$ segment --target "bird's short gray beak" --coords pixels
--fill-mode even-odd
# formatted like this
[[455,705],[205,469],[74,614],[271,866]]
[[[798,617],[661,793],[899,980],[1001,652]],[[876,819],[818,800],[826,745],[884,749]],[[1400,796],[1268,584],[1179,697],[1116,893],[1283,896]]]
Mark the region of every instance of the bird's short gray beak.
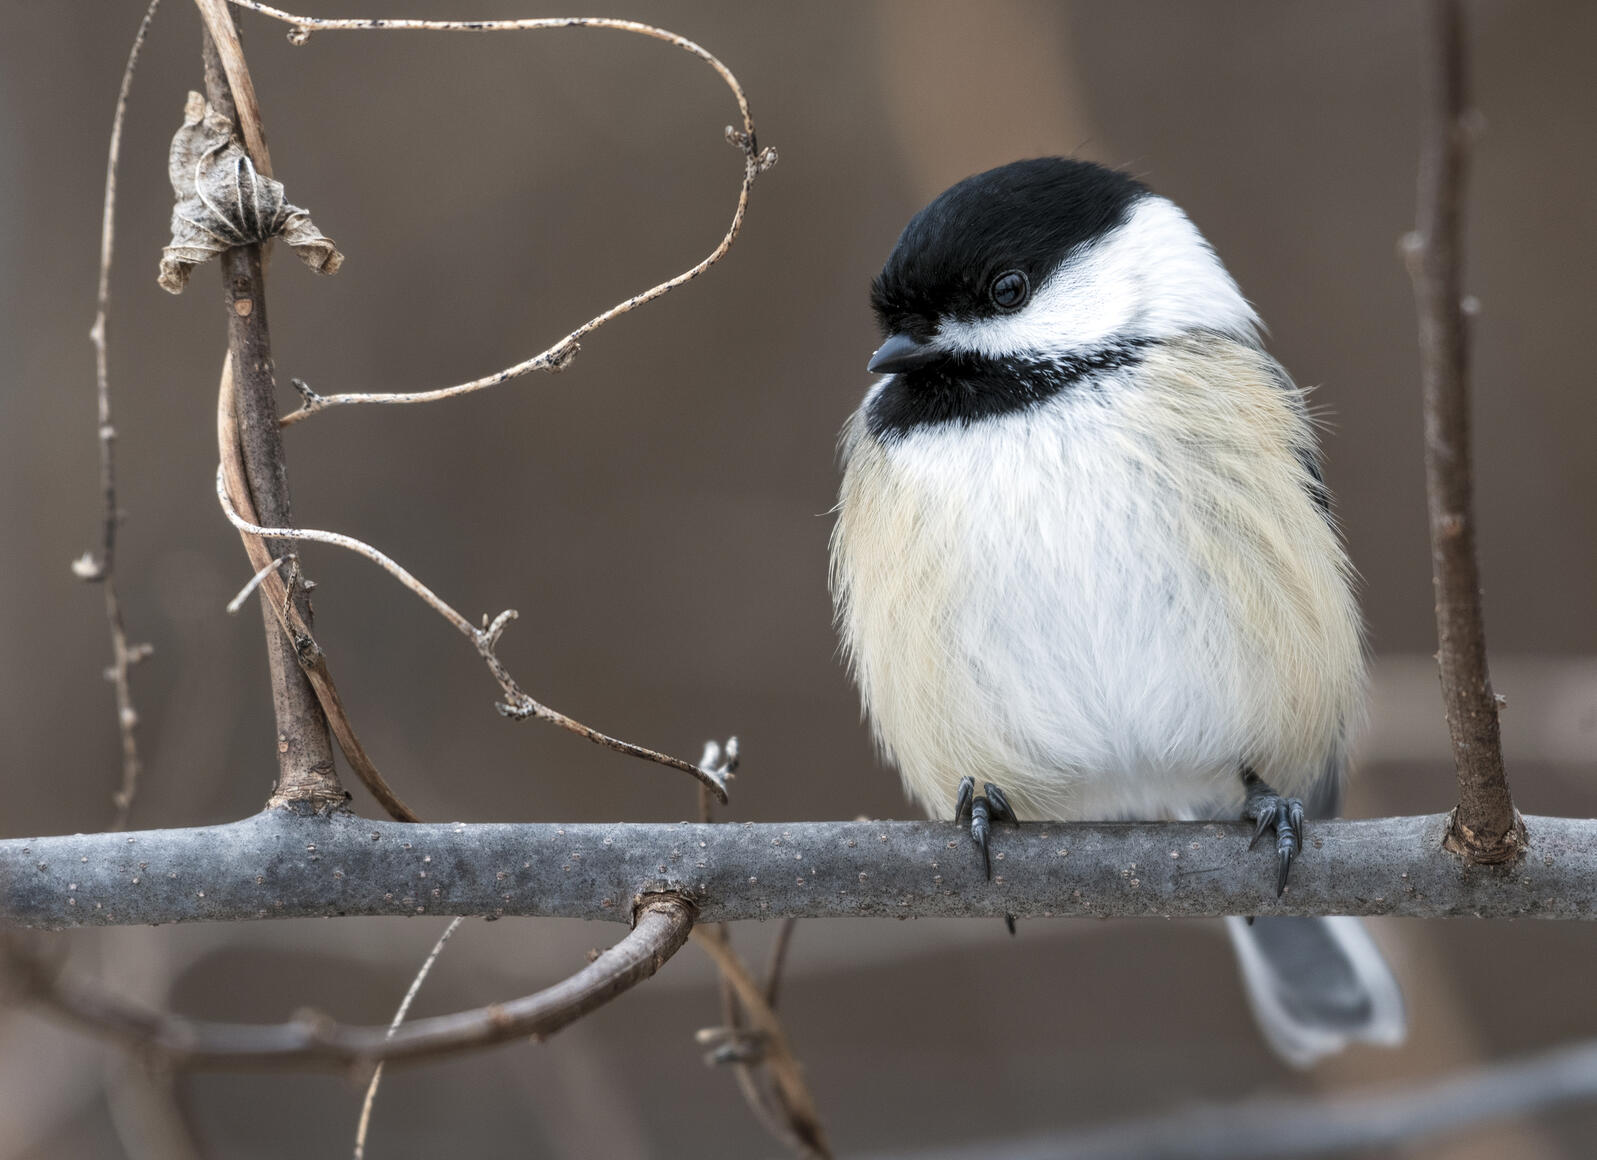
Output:
[[896,373],[921,365],[937,357],[939,353],[929,346],[904,333],[899,333],[889,337],[874,354],[868,364],[867,370],[871,373],[884,374]]

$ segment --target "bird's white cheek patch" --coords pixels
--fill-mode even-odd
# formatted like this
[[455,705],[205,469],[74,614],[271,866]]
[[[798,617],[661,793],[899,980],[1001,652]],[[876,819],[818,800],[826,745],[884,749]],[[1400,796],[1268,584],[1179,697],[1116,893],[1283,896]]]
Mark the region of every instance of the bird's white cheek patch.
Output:
[[1134,319],[1137,307],[1137,282],[1107,269],[1104,262],[1085,257],[1063,269],[1035,292],[1029,304],[1013,314],[973,321],[946,320],[940,328],[937,344],[952,351],[975,353],[992,358],[1066,356],[1102,347],[1124,337],[1124,328]]
[[1250,343],[1255,340],[1259,320],[1208,243],[1180,209],[1165,199],[1151,195],[1140,199],[1121,226],[1071,256],[1043,285],[1035,288],[1031,301],[1016,313],[972,321],[944,319],[934,344],[944,349],[996,358],[1036,358],[1076,356],[1119,343],[1172,338],[1195,330],[1226,334]]

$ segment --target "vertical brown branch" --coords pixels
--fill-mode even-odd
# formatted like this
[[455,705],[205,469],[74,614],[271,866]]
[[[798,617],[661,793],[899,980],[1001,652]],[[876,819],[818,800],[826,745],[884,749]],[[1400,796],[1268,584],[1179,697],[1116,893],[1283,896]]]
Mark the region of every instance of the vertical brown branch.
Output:
[[1430,70],[1429,112],[1419,172],[1417,230],[1404,240],[1405,258],[1414,285],[1419,323],[1428,511],[1439,647],[1438,657],[1445,710],[1460,787],[1460,798],[1447,844],[1470,861],[1492,863],[1514,859],[1523,848],[1523,826],[1517,819],[1503,766],[1497,704],[1488,672],[1473,510],[1467,322],[1463,305],[1463,200],[1474,114],[1469,105],[1463,18],[1458,0],[1432,0],[1428,10]]
[[[278,527],[292,527],[291,502],[276,403],[276,386],[265,300],[261,246],[232,247],[221,255],[224,299],[227,308],[229,348],[236,390],[239,436],[247,478],[255,509],[266,523]],[[270,805],[305,802],[318,809],[341,804],[348,798],[336,776],[327,719],[299,663],[294,644],[283,630],[263,590],[262,605],[276,718],[279,777]],[[208,31],[204,38],[205,84],[210,105],[237,125],[238,114],[215,41]],[[302,620],[308,625],[312,614],[303,586],[294,584],[289,593]],[[274,555],[292,551],[292,543],[269,546]],[[220,19],[232,21],[224,9]]]
[[[241,531],[241,542],[260,579],[261,600],[272,609],[282,630],[295,642],[298,660],[319,701],[347,763],[391,817],[398,821],[417,822],[421,818],[401,800],[374,764],[356,734],[331,675],[327,660],[289,596],[289,588],[280,575],[265,539]],[[217,398],[218,444],[221,470],[229,499],[241,515],[252,523],[258,520],[245,476],[241,448],[231,354],[224,361]]]

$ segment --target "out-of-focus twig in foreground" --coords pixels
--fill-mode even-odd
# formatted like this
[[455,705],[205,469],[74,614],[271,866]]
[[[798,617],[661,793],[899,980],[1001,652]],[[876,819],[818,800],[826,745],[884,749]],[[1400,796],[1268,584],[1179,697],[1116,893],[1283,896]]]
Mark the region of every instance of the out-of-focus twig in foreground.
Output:
[[1455,1135],[1483,1124],[1597,1098],[1597,1041],[1589,1041],[1376,1095],[1254,1099],[1232,1104],[1206,1105],[1071,1133],[1006,1141],[984,1136],[978,1145],[879,1157],[875,1160],[1190,1160],[1276,1160],[1354,1154]]
[[[756,982],[745,964],[732,947],[724,924],[720,929],[702,928],[695,933],[695,941],[715,963],[723,980],[732,988],[737,1004],[756,1034],[752,1040],[741,1038],[758,1045],[749,1062],[758,1062],[770,1078],[774,1100],[761,1096],[750,1103],[757,1115],[777,1136],[793,1145],[801,1156],[828,1158],[833,1155],[800,1062],[794,1053],[783,1024],[767,1000],[767,991]],[[728,1041],[728,1047],[741,1046],[735,1041]]]
[[519,1038],[545,1038],[652,976],[687,941],[693,925],[693,907],[679,897],[661,894],[641,901],[632,932],[574,975],[535,994],[486,1007],[382,1027],[348,1026],[314,1012],[302,1012],[288,1023],[261,1025],[200,1021],[141,1007],[55,970],[14,937],[0,939],[0,954],[6,979],[49,1012],[83,1028],[153,1054],[176,1067],[336,1069],[384,1061],[409,1062],[484,1048]]

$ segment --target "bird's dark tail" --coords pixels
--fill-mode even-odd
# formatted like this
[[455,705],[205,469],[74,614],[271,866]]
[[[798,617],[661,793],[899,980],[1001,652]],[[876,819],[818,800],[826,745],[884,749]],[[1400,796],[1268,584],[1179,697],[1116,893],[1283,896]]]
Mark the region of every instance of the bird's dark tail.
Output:
[[1261,917],[1251,924],[1240,918],[1227,918],[1227,928],[1239,960],[1251,1008],[1265,1038],[1278,1055],[1297,1068],[1307,1067],[1357,1041],[1391,1047],[1402,1043],[1407,1031],[1402,994],[1387,964],[1358,918]]

